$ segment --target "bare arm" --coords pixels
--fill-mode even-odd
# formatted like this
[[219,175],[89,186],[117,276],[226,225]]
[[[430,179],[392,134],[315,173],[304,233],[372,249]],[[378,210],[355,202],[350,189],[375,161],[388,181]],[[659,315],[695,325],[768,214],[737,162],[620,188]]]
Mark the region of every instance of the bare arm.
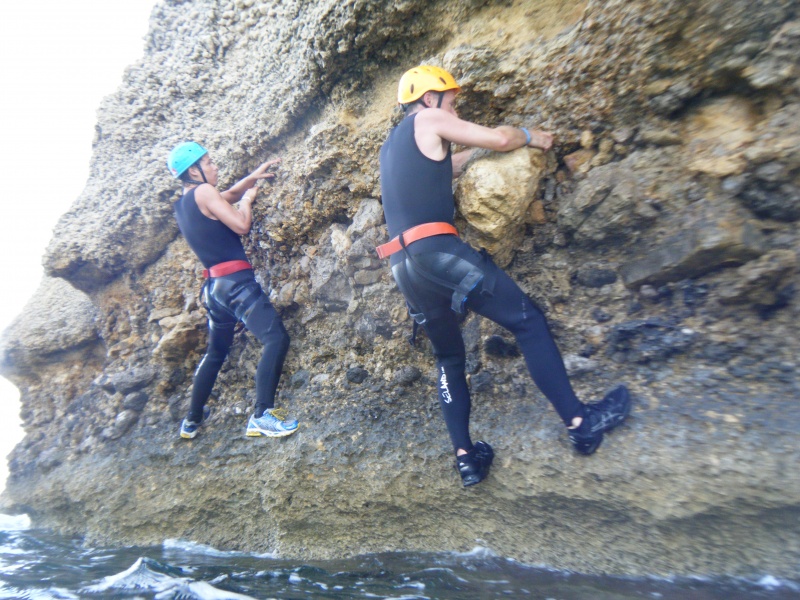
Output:
[[257,193],[257,188],[241,192],[238,208],[233,206],[231,202],[227,200],[212,185],[201,185],[196,189],[195,200],[202,213],[209,218],[220,221],[237,234],[242,235],[249,233],[252,223],[252,204]]
[[429,108],[417,114],[415,125],[415,138],[420,149],[429,158],[441,160],[446,153],[447,143],[455,143],[469,147],[476,147],[505,152],[517,149],[526,145],[547,151],[552,145],[552,134],[536,130],[530,131],[531,143],[527,144],[527,136],[522,129],[509,126],[501,126],[494,128],[485,127],[471,122],[462,120],[450,112],[441,109]]
[[282,159],[278,158],[270,161],[264,162],[250,174],[235,184],[230,188],[220,193],[221,198],[230,204],[234,204],[240,200],[245,192],[255,186],[257,182],[263,179],[270,179],[275,177],[275,173],[267,173],[266,170],[271,166],[280,163]]

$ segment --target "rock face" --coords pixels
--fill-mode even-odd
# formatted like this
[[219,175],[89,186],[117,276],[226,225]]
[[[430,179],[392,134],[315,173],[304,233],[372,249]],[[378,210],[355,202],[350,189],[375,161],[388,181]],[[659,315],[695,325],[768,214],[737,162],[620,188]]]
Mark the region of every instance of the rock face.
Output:
[[[115,543],[147,543],[180,536],[224,548],[274,551],[290,557],[329,557],[388,550],[465,550],[480,544],[521,560],[587,572],[800,576],[800,507],[798,381],[798,268],[800,201],[800,88],[797,75],[800,29],[796,0],[438,1],[168,1],[154,8],[145,58],[127,70],[123,85],[100,108],[92,172],[84,192],[60,221],[44,261],[49,278],[2,340],[1,371],[21,389],[26,437],[12,455],[4,505],[29,511],[39,524]],[[636,395],[633,416],[589,459],[573,453],[556,416],[532,382],[508,332],[472,315],[463,324],[473,398],[473,434],[493,443],[498,458],[486,483],[461,490],[435,395],[433,360],[424,333],[412,349],[404,303],[373,247],[387,240],[380,207],[378,150],[398,114],[394,107],[395,83],[406,67],[423,62],[442,64],[462,83],[461,116],[481,123],[536,126],[555,132],[557,144],[546,156],[531,150],[476,157],[458,185],[459,224],[470,241],[489,247],[547,314],[580,396],[590,402],[620,380]],[[243,436],[261,347],[248,333],[238,336],[212,397],[213,416],[192,443],[177,438],[195,367],[205,348],[205,315],[198,299],[201,267],[178,235],[170,207],[179,190],[163,166],[168,149],[187,138],[210,147],[225,187],[269,157],[283,157],[277,178],[258,198],[246,250],[293,337],[278,400],[303,422],[298,434],[282,440],[247,439]]]

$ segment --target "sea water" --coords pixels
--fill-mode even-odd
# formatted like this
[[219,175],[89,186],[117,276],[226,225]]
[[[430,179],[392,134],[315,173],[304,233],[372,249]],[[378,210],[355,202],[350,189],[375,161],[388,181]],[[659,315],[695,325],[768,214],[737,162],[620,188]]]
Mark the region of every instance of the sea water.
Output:
[[758,599],[781,600],[800,598],[800,582],[783,580],[766,575],[753,579],[672,578],[674,579],[583,575],[526,565],[497,555],[480,547],[468,553],[390,553],[366,555],[346,560],[316,561],[286,560],[273,555],[221,551],[188,541],[166,540],[161,545],[141,547],[86,547],[81,540],[31,528],[29,517],[0,515],[0,598],[38,600],[100,598],[176,600],[269,599],[311,599],[480,600],[501,599],[572,600],[733,600]]

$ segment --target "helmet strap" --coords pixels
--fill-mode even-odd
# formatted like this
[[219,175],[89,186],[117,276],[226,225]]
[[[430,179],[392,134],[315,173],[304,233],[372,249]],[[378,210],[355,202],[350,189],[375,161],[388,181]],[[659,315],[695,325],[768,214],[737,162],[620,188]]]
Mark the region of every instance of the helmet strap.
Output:
[[189,179],[184,181],[185,184],[194,185],[201,185],[208,182],[203,170],[198,161],[189,168],[196,167],[199,171],[203,180],[202,182],[193,179]]
[[439,97],[438,98],[437,108],[441,108],[441,107],[445,93],[443,92],[438,92]]
[[185,185],[201,185],[204,183],[208,183],[207,179],[201,166],[200,165],[199,161],[198,161],[189,168],[196,167],[199,171],[203,180],[202,182],[192,179],[183,180]]

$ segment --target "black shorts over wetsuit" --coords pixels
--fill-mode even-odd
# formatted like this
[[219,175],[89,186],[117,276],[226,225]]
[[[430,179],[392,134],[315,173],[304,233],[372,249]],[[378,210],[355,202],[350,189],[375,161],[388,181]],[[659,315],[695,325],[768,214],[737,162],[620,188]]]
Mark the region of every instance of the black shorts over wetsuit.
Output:
[[[495,265],[486,252],[478,252],[454,235],[439,235],[417,241],[391,257],[392,272],[414,318],[423,325],[432,344],[437,361],[439,399],[454,449],[471,450],[472,444],[469,434],[470,397],[465,374],[466,352],[459,325],[459,313],[471,310],[503,326],[513,333],[522,351],[530,374],[539,388],[550,401],[566,425],[582,413],[582,407],[571,386],[559,351],[552,337],[543,313],[507,274]],[[450,151],[442,161],[429,160],[418,148],[414,136],[415,113],[408,116],[393,130],[381,149],[380,158],[382,201],[390,238],[421,223],[442,222],[453,224],[455,208],[452,190],[452,163]]]
[[[279,316],[256,280],[252,270],[247,269],[226,276],[209,278],[203,288],[204,301],[208,311],[209,335],[207,351],[198,366],[193,381],[191,402],[188,418],[197,423],[201,422],[203,410],[220,370],[233,342],[235,326],[239,321],[260,340],[264,346],[256,374],[256,397],[255,416],[260,417],[265,410],[274,406],[274,398],[290,340]],[[179,227],[191,248],[206,268],[228,261],[247,259],[240,237],[220,221],[206,217],[197,206],[194,188],[185,193],[175,204],[174,209]]]

